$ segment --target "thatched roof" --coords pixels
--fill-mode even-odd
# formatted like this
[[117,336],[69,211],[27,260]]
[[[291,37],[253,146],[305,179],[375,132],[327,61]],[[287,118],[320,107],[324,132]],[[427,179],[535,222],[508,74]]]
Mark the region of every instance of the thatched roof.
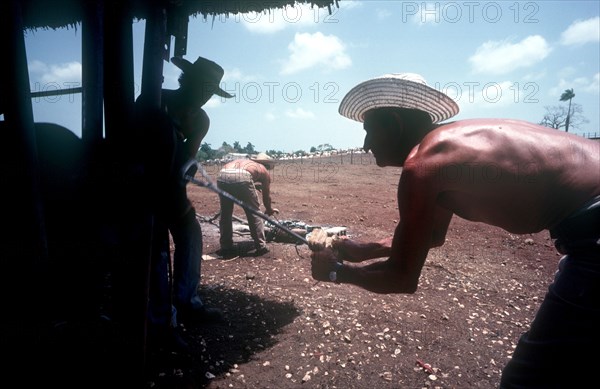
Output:
[[[300,3],[310,4],[319,8],[329,8],[333,5],[337,6],[337,0],[260,0],[256,1],[250,0],[104,0],[105,6],[117,5],[129,7],[132,17],[145,20],[149,7],[159,5],[177,9],[184,14],[192,16],[213,17],[217,15],[233,14],[251,12],[261,12],[293,5]],[[84,4],[93,0],[22,0],[21,4],[25,29],[54,29],[64,27],[72,27],[81,22]]]

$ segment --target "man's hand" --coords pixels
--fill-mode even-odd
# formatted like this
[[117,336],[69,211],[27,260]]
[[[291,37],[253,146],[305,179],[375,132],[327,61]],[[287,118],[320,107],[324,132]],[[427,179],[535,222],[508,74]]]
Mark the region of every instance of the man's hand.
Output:
[[346,236],[342,236],[333,242],[333,249],[337,250],[339,259],[351,262],[361,262],[365,260],[390,256],[393,237],[386,238],[376,242],[360,242],[350,239]]
[[272,209],[268,209],[265,211],[266,215],[271,216],[274,214],[278,214],[279,212],[280,211],[276,208],[270,208]]
[[340,239],[333,241],[333,248],[337,250],[338,254],[338,258],[341,260],[347,260],[353,262],[361,259],[360,256],[360,245],[357,241],[352,240],[345,236],[341,236]]
[[318,251],[314,251],[311,253],[311,257],[312,277],[317,280],[322,281],[330,281],[329,275],[331,271],[335,269],[337,263],[341,262],[336,256],[333,250],[328,248]]

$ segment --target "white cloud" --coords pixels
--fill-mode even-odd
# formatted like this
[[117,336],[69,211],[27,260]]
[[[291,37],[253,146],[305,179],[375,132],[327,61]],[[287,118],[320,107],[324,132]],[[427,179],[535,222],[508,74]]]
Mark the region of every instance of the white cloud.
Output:
[[268,34],[277,32],[289,27],[305,27],[315,25],[323,20],[328,13],[327,9],[320,9],[316,7],[312,7],[308,4],[303,3],[292,6],[289,5],[284,8],[280,8],[257,13],[258,12],[251,12],[240,15],[241,20],[246,29],[252,32],[262,34]]
[[222,102],[223,98],[222,98],[218,96],[214,96],[210,98],[203,107],[204,108],[217,108],[223,105]]
[[72,83],[81,83],[82,79],[82,70],[81,63],[76,61],[60,64],[56,64],[48,65],[41,61],[35,60],[29,64],[29,69],[32,75],[32,81],[37,81],[46,84],[58,84],[58,87],[63,88],[75,86]]
[[28,64],[28,68],[30,72],[36,74],[34,73],[40,74],[44,73],[48,71],[48,67],[44,62],[37,60],[33,60]]
[[529,82],[542,80],[542,79],[546,78],[547,74],[547,70],[538,70],[540,71],[535,71],[531,73],[529,73],[523,76],[522,79]]
[[464,90],[460,97],[459,103],[461,107],[466,104],[471,104],[479,108],[485,108],[489,109],[493,108],[504,107],[510,104],[519,103],[522,92],[519,88],[519,84],[511,81],[503,81],[501,82],[489,82],[478,86],[469,91]]
[[248,75],[244,73],[238,68],[234,68],[230,70],[226,70],[222,81],[225,82],[233,82],[237,81],[244,82],[256,81],[259,77],[252,75]]
[[491,82],[479,84],[471,88],[460,90],[460,95],[456,96],[452,96],[456,100],[460,107],[461,114],[467,117],[475,115],[483,117],[499,117],[505,113],[507,108],[511,110],[520,105],[532,103],[536,102],[539,97],[537,87],[535,83],[523,83],[505,80],[500,82]]
[[362,1],[352,0],[346,0],[339,2],[339,5],[340,9],[351,9],[360,8],[363,6],[363,2]]
[[285,113],[286,116],[295,119],[312,119],[316,116],[313,112],[305,110],[299,107],[294,110],[287,110]]
[[596,73],[593,77],[591,82],[589,85],[587,90],[592,93],[600,94],[600,73]]
[[379,7],[376,11],[376,15],[378,20],[382,20],[387,19],[392,16],[392,14],[389,10],[385,9],[381,9]]
[[77,62],[70,62],[63,64],[55,65],[51,65],[48,73],[44,74],[42,77],[42,81],[49,82],[55,82],[59,83],[68,82],[81,82],[82,70],[81,63]]
[[441,20],[441,6],[439,2],[433,3],[428,3],[422,2],[420,3],[412,2],[410,3],[404,3],[402,7],[403,11],[402,20],[406,19],[410,17],[414,23],[421,26],[426,24],[433,25],[439,24]]
[[275,121],[277,117],[276,116],[276,115],[271,112],[269,112],[265,114],[264,117],[266,121],[271,122]]
[[582,92],[594,94],[600,94],[600,73],[597,73],[590,77],[577,77],[570,79],[561,78],[556,86],[549,90],[549,96],[559,96],[567,89],[574,89],[576,96],[578,92]]
[[475,73],[502,74],[509,73],[514,70],[520,68],[530,67],[543,60],[552,50],[544,38],[538,35],[534,35],[528,37],[517,43],[512,43],[505,41],[490,41],[483,43],[469,59]]
[[345,46],[341,40],[336,36],[332,35],[325,35],[319,32],[313,34],[307,33],[296,33],[293,41],[288,46],[291,55],[284,61],[281,74],[291,74],[317,66],[321,67],[326,71],[343,69],[349,67],[352,62],[350,58],[345,51]]
[[558,76],[562,78],[567,78],[572,76],[576,74],[577,72],[576,68],[572,66],[566,66],[562,68],[557,72],[557,76]]
[[597,16],[586,20],[578,20],[571,24],[561,35],[560,43],[563,45],[581,45],[587,43],[600,41],[600,17]]

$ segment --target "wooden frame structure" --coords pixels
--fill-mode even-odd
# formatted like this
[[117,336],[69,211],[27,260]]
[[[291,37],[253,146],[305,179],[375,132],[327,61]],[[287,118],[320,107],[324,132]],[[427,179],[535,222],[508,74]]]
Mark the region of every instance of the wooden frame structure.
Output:
[[[35,350],[40,337],[44,336],[44,324],[37,315],[34,302],[39,301],[39,292],[34,286],[46,276],[49,265],[47,234],[40,183],[35,127],[31,99],[24,31],[42,28],[61,28],[81,23],[82,39],[82,89],[82,114],[81,139],[88,157],[95,158],[93,151],[99,142],[109,141],[117,146],[124,143],[129,129],[121,124],[130,120],[134,105],[133,46],[132,25],[133,19],[146,19],[142,80],[142,92],[151,98],[145,102],[151,107],[159,107],[162,83],[163,61],[169,59],[170,37],[175,36],[175,55],[185,55],[187,44],[187,24],[190,16],[214,17],[223,14],[234,14],[252,11],[262,12],[299,3],[307,3],[320,8],[337,5],[337,0],[296,1],[292,0],[237,1],[169,0],[85,0],[3,0],[0,4],[0,40],[10,59],[8,66],[0,77],[0,111],[4,116],[1,156],[7,230],[0,241],[3,250],[2,273],[6,282],[2,283],[2,301],[9,317],[4,321],[2,349],[8,353],[22,349]],[[146,330],[149,268],[152,254],[152,214],[150,209],[142,209],[137,238],[125,243],[125,273],[131,281],[129,296],[118,295],[132,305],[124,324],[126,336],[124,355],[132,362],[128,369],[135,380],[144,374],[146,354]]]

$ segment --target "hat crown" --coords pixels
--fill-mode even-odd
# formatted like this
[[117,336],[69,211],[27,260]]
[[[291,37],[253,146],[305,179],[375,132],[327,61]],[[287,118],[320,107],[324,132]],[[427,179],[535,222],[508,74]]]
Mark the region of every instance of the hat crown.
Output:
[[230,98],[234,96],[219,87],[219,85],[224,75],[224,69],[215,62],[200,56],[199,56],[195,62],[193,63],[181,57],[173,57],[171,60],[174,65],[181,69],[185,76],[189,78],[191,87],[201,86],[203,88],[210,87],[210,89],[214,89],[214,93],[223,97]]
[[268,160],[272,159],[268,154],[261,152],[255,156],[251,159],[260,160]]
[[192,71],[196,77],[201,77],[206,78],[207,81],[218,83],[221,81],[224,75],[224,70],[221,66],[214,62],[203,57],[199,57],[194,63],[193,66]]
[[408,81],[418,83],[424,85],[428,85],[426,81],[420,74],[414,73],[388,73],[376,78],[391,78],[395,79]]
[[365,113],[373,109],[393,107],[419,110],[428,113],[431,117],[433,124],[454,117],[459,111],[459,107],[453,99],[444,93],[427,85],[425,80],[419,73],[405,73],[390,73],[362,82],[351,89],[343,98],[338,110],[341,115],[360,122],[364,121]]

